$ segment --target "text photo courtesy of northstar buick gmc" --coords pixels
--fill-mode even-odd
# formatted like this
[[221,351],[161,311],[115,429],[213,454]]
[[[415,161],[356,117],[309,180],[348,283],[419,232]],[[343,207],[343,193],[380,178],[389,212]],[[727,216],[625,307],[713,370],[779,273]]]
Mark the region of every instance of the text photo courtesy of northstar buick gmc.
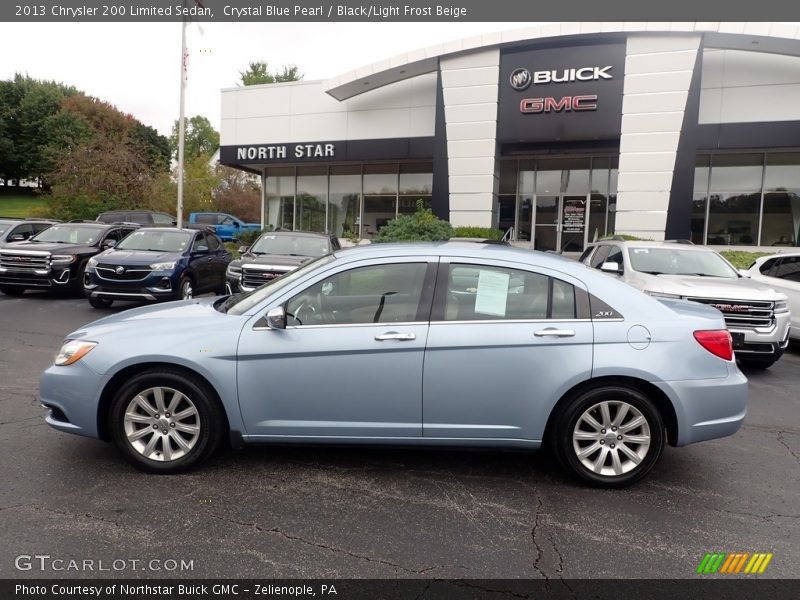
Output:
[[39,394],[49,425],[62,431],[110,441],[138,468],[155,473],[181,472],[208,458],[226,437],[236,447],[254,443],[390,444],[535,449],[548,445],[571,474],[592,485],[618,488],[643,478],[657,463],[665,444],[680,446],[735,434],[746,415],[747,382],[734,361],[730,334],[719,311],[703,304],[653,298],[579,263],[558,256],[492,244],[375,244],[330,253],[248,293],[141,307],[105,317],[68,335],[52,365],[41,376]]

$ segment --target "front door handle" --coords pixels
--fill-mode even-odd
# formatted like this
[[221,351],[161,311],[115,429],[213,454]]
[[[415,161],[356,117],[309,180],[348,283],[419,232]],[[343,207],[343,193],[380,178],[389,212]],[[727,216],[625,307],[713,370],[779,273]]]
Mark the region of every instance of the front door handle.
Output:
[[565,329],[548,328],[534,332],[534,335],[538,337],[572,337],[576,335],[574,330]]
[[400,341],[412,341],[416,339],[415,334],[411,333],[387,332],[383,334],[377,335],[373,338],[377,341],[397,340]]

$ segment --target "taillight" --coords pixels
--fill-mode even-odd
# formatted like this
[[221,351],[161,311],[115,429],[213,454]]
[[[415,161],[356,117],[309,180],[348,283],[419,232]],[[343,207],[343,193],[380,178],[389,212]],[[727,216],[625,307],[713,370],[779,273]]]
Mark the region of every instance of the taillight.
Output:
[[730,333],[726,330],[705,330],[694,332],[694,337],[706,350],[719,357],[725,360],[731,360],[733,357],[732,339]]

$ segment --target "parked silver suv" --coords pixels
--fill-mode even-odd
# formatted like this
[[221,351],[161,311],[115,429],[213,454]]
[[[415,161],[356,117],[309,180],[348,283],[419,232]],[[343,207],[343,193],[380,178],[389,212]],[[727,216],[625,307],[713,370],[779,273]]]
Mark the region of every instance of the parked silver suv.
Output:
[[737,358],[743,366],[767,368],[780,358],[788,344],[790,321],[787,296],[762,283],[743,277],[738,270],[713,249],[684,242],[657,242],[604,240],[591,245],[578,260],[591,267],[599,269],[655,297],[688,300],[713,306],[721,311],[733,339],[733,345]]

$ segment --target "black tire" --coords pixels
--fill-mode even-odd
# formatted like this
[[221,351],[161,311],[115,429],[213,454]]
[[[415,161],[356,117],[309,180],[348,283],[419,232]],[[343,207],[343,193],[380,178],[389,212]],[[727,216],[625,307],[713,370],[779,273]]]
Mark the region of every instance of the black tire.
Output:
[[[192,278],[188,276],[182,276],[179,282],[178,287],[175,298],[177,300],[189,299],[194,298],[194,284]],[[189,291],[189,297],[186,296],[185,289],[188,285]]]
[[[198,465],[212,455],[222,440],[226,418],[214,392],[202,383],[188,378],[182,373],[169,370],[152,370],[137,375],[123,385],[112,401],[108,425],[112,440],[127,461],[139,469],[150,473],[163,474],[180,473]],[[175,460],[155,460],[147,457],[133,446],[126,433],[125,416],[130,404],[136,396],[144,394],[147,398],[147,390],[159,387],[175,390],[183,394],[195,409],[197,414],[195,422],[199,427],[197,438],[190,450]],[[168,439],[175,435],[179,435],[178,431],[166,429],[165,423],[165,430],[171,433],[162,435],[157,429],[153,435],[162,438],[156,444],[152,453],[158,457],[163,457],[165,452],[164,443],[170,444],[170,448],[179,449],[177,444]],[[164,400],[165,406],[169,400],[165,393]],[[142,429],[150,429],[150,425],[144,424]]]
[[25,288],[7,287],[0,287],[0,292],[8,296],[19,297],[25,294]]
[[105,298],[88,296],[88,300],[91,306],[96,309],[107,309],[111,307],[114,300]]
[[744,368],[751,369],[767,369],[771,367],[778,359],[739,359],[740,366]]
[[[604,386],[582,392],[564,403],[558,410],[551,427],[549,442],[560,463],[575,477],[596,487],[611,488],[620,488],[628,486],[643,478],[655,465],[662,454],[666,439],[663,420],[656,405],[642,393],[634,389],[621,386]],[[609,411],[612,421],[623,404],[629,405],[628,412],[620,424],[623,428],[632,421],[631,417],[638,411],[645,421],[648,428],[641,426],[624,432],[624,436],[640,437],[649,432],[649,447],[635,442],[619,443],[617,434],[623,435],[622,431],[603,429],[597,435],[603,441],[581,440],[572,440],[579,420],[588,410],[595,409],[590,415],[601,414],[600,403],[609,402]],[[626,471],[620,474],[610,473],[598,473],[588,468],[578,456],[578,451],[588,451],[594,443],[596,449],[583,459],[592,462],[598,461],[600,470],[613,470],[612,453],[623,458]],[[618,444],[636,453],[642,452],[638,465],[618,449],[611,450]],[[582,424],[580,433],[592,429]]]

